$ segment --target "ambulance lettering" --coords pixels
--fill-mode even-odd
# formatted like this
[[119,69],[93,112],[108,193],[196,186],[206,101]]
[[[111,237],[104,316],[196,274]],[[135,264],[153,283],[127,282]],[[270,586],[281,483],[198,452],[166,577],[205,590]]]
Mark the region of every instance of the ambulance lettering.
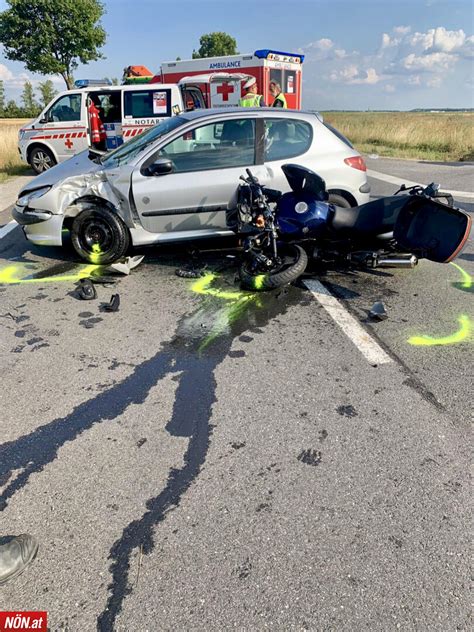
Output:
[[241,62],[239,59],[238,61],[220,62],[214,62],[209,65],[209,69],[217,69],[236,68],[240,68],[241,66]]

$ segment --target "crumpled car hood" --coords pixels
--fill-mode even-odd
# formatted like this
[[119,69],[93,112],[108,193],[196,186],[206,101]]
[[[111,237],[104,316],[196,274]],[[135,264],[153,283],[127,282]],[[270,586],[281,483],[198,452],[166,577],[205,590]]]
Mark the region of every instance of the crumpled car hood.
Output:
[[22,188],[20,192],[20,197],[24,192],[45,186],[52,186],[63,180],[72,176],[81,175],[94,172],[103,169],[102,165],[92,162],[89,158],[89,150],[86,150],[61,163],[37,176]]

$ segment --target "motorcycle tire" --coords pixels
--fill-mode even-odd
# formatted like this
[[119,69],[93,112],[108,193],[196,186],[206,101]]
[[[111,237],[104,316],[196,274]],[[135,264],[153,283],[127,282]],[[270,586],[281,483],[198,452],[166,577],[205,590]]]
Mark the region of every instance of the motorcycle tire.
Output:
[[239,272],[240,277],[243,287],[255,291],[272,290],[288,284],[295,280],[304,273],[308,263],[308,257],[306,251],[300,246],[291,244],[280,247],[280,253],[285,252],[284,256],[285,262],[274,272],[271,271],[263,274],[256,274],[251,269],[249,261],[245,261],[241,266]]

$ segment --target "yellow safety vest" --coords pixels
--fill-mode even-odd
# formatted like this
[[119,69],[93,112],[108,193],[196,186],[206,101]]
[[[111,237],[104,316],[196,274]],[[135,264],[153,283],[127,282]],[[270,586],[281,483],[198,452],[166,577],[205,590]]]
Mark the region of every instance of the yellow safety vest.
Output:
[[255,94],[251,93],[247,93],[247,94],[239,100],[239,105],[243,107],[258,107],[262,98],[262,95]]
[[279,93],[275,98],[273,103],[272,106],[273,107],[279,107],[274,104],[279,100],[283,103],[283,108],[286,109],[288,108],[286,99],[283,93]]

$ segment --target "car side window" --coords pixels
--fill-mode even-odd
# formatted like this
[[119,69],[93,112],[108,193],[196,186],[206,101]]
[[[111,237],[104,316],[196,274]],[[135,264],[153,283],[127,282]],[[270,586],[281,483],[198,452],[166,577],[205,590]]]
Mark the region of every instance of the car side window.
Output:
[[271,118],[265,120],[265,142],[264,161],[271,161],[282,160],[300,155],[306,152],[311,145],[313,133],[311,125],[307,122],[295,119],[290,119],[285,117],[281,119]]
[[185,133],[161,149],[158,157],[166,157],[171,159],[175,166],[175,172],[187,172],[255,165],[255,120],[246,118],[242,119],[228,120],[201,126]]
[[81,121],[81,106],[82,96],[79,92],[75,94],[65,95],[56,101],[46,114],[46,119],[51,122],[58,122]]

